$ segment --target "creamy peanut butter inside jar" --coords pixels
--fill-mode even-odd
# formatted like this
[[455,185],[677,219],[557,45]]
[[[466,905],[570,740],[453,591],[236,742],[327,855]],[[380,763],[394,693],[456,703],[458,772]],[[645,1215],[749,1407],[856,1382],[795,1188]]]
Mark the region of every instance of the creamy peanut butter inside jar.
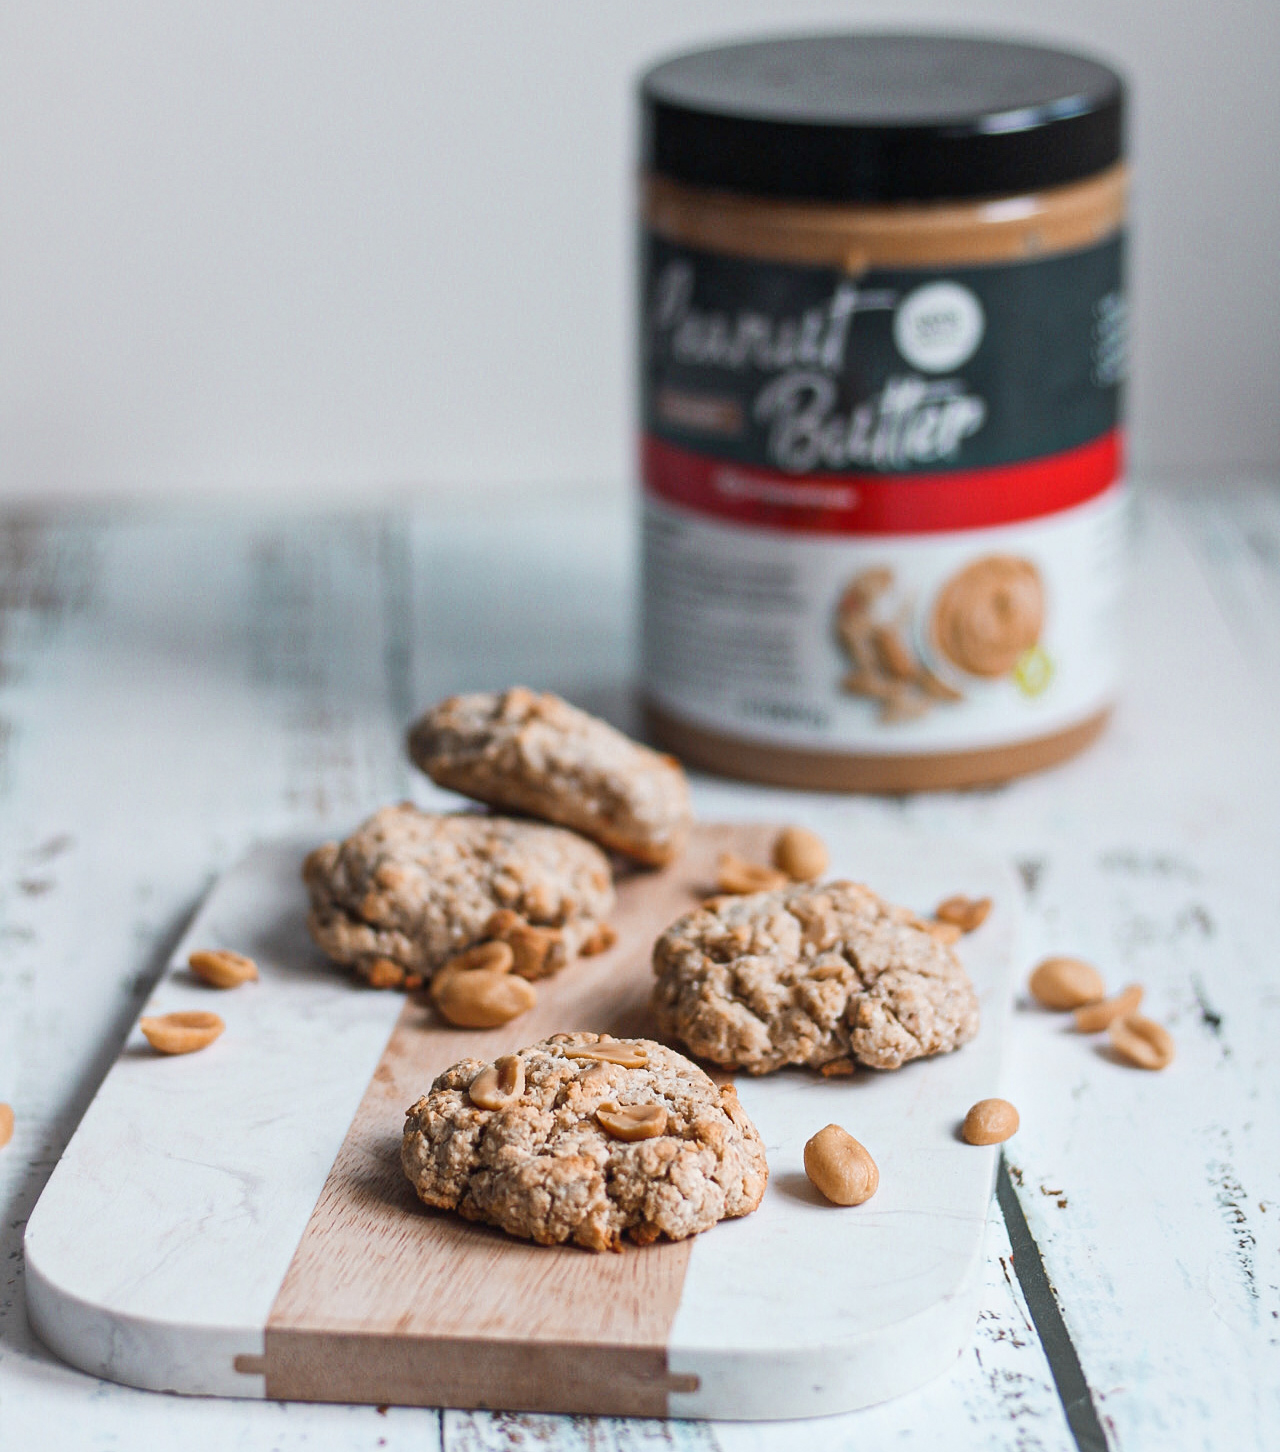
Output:
[[993,782],[1052,764],[1081,749],[1102,731],[1116,688],[1126,531],[1120,424],[1126,337],[1122,261],[1126,184],[1122,145],[1123,84],[1111,69],[1081,56],[989,39],[871,34],[772,40],[691,53],[657,66],[643,78],[642,276],[641,323],[644,692],[652,733],[687,761],[722,773],[791,786],[895,792]]

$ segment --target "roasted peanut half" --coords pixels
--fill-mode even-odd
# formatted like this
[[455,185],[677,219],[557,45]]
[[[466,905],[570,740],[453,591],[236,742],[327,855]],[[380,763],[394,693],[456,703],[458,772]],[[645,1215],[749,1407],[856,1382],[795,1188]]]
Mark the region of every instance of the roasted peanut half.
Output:
[[959,925],[951,922],[930,922],[926,921],[921,924],[926,932],[936,941],[946,946],[954,945],[963,935],[963,931]]
[[777,890],[788,885],[790,880],[785,873],[774,868],[750,862],[738,855],[730,852],[721,854],[718,865],[717,886],[720,892],[733,895],[741,895]]
[[818,1131],[805,1145],[803,1159],[807,1176],[820,1192],[835,1205],[849,1206],[861,1204],[873,1196],[878,1188],[879,1176],[878,1168],[868,1150],[843,1128],[833,1123]]
[[15,1116],[12,1106],[7,1103],[0,1103],[0,1149],[9,1143],[13,1136],[15,1121]]
[[565,963],[562,933],[555,930],[522,924],[512,929],[505,940],[513,954],[513,972],[529,980],[534,980],[549,976]]
[[537,1001],[536,991],[528,981],[513,974],[483,969],[447,972],[432,982],[432,998],[439,1013],[454,1026],[481,1029],[496,1027],[508,1022],[531,1009]]
[[626,1142],[634,1142],[660,1136],[665,1132],[668,1120],[668,1111],[664,1105],[656,1104],[626,1105],[620,1106],[608,1100],[597,1108],[595,1116],[599,1124],[613,1137]]
[[519,1099],[525,1088],[525,1062],[517,1055],[507,1055],[501,1057],[491,1066],[481,1071],[469,1086],[468,1094],[473,1104],[485,1110],[498,1110]]
[[191,971],[204,982],[218,989],[230,989],[258,979],[259,975],[256,963],[249,957],[227,950],[199,950],[191,953],[188,958],[188,965]]
[[1162,1025],[1136,1014],[1115,1020],[1108,1026],[1112,1047],[1119,1057],[1133,1066],[1148,1070],[1160,1070],[1166,1068],[1175,1058],[1175,1046],[1172,1037]]
[[170,1013],[162,1016],[144,1017],[139,1020],[139,1027],[153,1049],[162,1054],[179,1055],[201,1050],[211,1044],[224,1031],[225,1023],[221,1017],[211,1012],[190,1011]]
[[1004,1142],[1017,1131],[1020,1122],[1018,1112],[1012,1104],[1000,1097],[980,1100],[969,1109],[962,1124],[961,1135],[970,1145],[989,1145]]
[[1075,1010],[1074,1018],[1077,1031],[1084,1033],[1093,1033],[1108,1028],[1115,1019],[1131,1016],[1141,1004],[1144,990],[1139,984],[1131,984],[1115,995],[1100,1002],[1084,1006]]
[[593,1045],[571,1046],[565,1050],[566,1057],[577,1060],[613,1064],[631,1068],[642,1067],[648,1062],[647,1050],[641,1045],[625,1040],[606,1039]]
[[934,917],[938,922],[954,924],[965,934],[975,931],[989,917],[993,904],[991,898],[971,899],[962,895],[955,895],[943,901],[935,910]]
[[772,854],[773,866],[791,880],[802,882],[817,881],[826,872],[829,860],[828,851],[821,837],[806,828],[789,825],[779,833],[773,845]]
[[1057,1010],[1070,1010],[1102,1000],[1105,996],[1105,986],[1100,973],[1089,963],[1070,957],[1051,957],[1042,961],[1031,974],[1029,984],[1031,995],[1044,1007]]

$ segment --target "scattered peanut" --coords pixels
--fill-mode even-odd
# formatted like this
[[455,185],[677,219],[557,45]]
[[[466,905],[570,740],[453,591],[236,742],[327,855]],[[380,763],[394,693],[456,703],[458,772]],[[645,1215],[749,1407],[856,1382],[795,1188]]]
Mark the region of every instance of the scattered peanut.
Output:
[[1131,1016],[1141,1004],[1144,990],[1140,985],[1131,984],[1112,997],[1096,1003],[1083,1006],[1075,1010],[1075,1028],[1082,1033],[1095,1033],[1107,1028],[1115,1019]]
[[971,899],[962,895],[955,895],[940,903],[935,910],[934,916],[937,921],[957,925],[964,935],[974,931],[989,917],[993,904],[991,898]]
[[938,942],[946,946],[950,946],[959,940],[963,935],[963,931],[959,925],[951,922],[922,922],[923,929]]
[[718,865],[717,888],[724,893],[734,895],[743,895],[780,889],[788,885],[789,879],[786,874],[774,868],[750,862],[734,853],[726,852],[721,855]]
[[1018,1112],[1012,1104],[1001,1098],[989,1098],[977,1102],[968,1111],[962,1125],[961,1135],[970,1145],[989,1145],[1003,1142],[1016,1133],[1020,1122]]
[[249,957],[227,950],[201,950],[189,954],[188,966],[195,975],[213,987],[221,989],[230,989],[247,982],[257,980],[259,975],[256,963]]
[[630,1068],[643,1067],[648,1061],[647,1051],[642,1045],[624,1040],[606,1039],[593,1045],[573,1046],[565,1050],[566,1056],[575,1060],[615,1064]]
[[10,1142],[14,1132],[15,1116],[12,1107],[7,1103],[0,1103],[0,1149]]
[[469,1086],[468,1094],[473,1104],[480,1108],[488,1110],[498,1110],[520,1098],[524,1091],[525,1083],[525,1069],[523,1060],[517,1055],[507,1055],[498,1058],[495,1064],[481,1071]]
[[1057,1010],[1070,1010],[1100,1001],[1105,997],[1105,985],[1098,970],[1084,961],[1068,957],[1051,957],[1041,962],[1030,976],[1029,986],[1032,996],[1044,1007]]
[[1136,1014],[1132,1014],[1127,1017],[1115,1019],[1109,1026],[1109,1033],[1113,1049],[1123,1060],[1136,1067],[1148,1070],[1165,1069],[1175,1058],[1175,1046],[1172,1037],[1160,1024]]
[[139,1027],[153,1049],[162,1054],[179,1055],[201,1050],[211,1044],[224,1031],[225,1023],[221,1017],[211,1012],[190,1011],[172,1013],[154,1017],[144,1017],[139,1020]]
[[788,826],[780,832],[774,842],[772,853],[773,866],[793,881],[807,882],[819,880],[827,870],[829,858],[825,842],[815,833],[802,827]]
[[485,969],[472,969],[465,971],[441,972],[432,983],[432,998],[438,1011],[448,1022],[460,1027],[486,1029],[505,1024],[531,1009],[536,1004],[537,992],[527,980],[513,974]]
[[861,1204],[873,1196],[878,1188],[879,1174],[877,1166],[869,1153],[852,1135],[836,1124],[829,1124],[813,1136],[806,1144],[804,1150],[804,1165],[807,1176],[820,1192],[835,1205],[849,1206]]
[[604,1102],[597,1108],[595,1117],[600,1125],[613,1137],[626,1142],[634,1142],[660,1136],[665,1132],[669,1114],[665,1106],[658,1104],[629,1105],[619,1106],[612,1102]]

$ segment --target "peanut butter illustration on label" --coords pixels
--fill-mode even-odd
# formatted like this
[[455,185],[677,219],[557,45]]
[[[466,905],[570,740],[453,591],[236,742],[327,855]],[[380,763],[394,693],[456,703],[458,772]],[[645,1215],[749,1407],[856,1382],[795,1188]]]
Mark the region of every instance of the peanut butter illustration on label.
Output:
[[976,560],[950,579],[939,594],[932,613],[932,637],[940,653],[967,674],[994,680],[1013,671],[1022,657],[1037,645],[1044,621],[1044,592],[1039,572],[1031,562],[1023,558],[993,555]]
[[[937,653],[948,665],[966,676],[993,680],[1012,675],[1024,695],[1036,694],[1047,681],[1028,684],[1019,674],[1040,660],[1039,641],[1044,616],[1044,591],[1038,570],[1029,560],[1008,556],[986,556],[970,563],[943,584],[929,614],[929,633]],[[912,602],[896,599],[894,571],[882,565],[863,570],[846,585],[835,611],[836,635],[852,666],[841,682],[843,691],[878,702],[877,718],[884,725],[920,718],[939,704],[964,701],[964,692],[938,674],[916,650],[911,626]]]

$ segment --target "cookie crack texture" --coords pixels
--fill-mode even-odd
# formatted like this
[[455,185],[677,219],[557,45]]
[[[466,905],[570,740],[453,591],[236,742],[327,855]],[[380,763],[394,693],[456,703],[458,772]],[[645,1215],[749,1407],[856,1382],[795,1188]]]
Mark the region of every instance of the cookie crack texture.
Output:
[[432,814],[407,803],[380,810],[344,842],[323,844],[307,857],[302,871],[311,899],[309,926],[313,938],[328,955],[378,982],[378,964],[389,986],[396,972],[430,978],[449,958],[494,934],[495,919],[509,932],[524,925],[551,929],[556,961],[547,967],[560,967],[600,934],[614,903],[610,866],[600,849],[574,833],[549,825],[478,814]]
[[[469,1095],[470,1085],[491,1066],[473,1058],[455,1063],[407,1113],[401,1158],[406,1173],[424,1204],[497,1226],[510,1234],[544,1244],[572,1243],[596,1251],[621,1248],[624,1236],[640,1244],[687,1238],[724,1219],[748,1214],[760,1204],[768,1174],[763,1143],[731,1086],[718,1087],[702,1070],[674,1050],[648,1040],[615,1041],[592,1033],[560,1034],[518,1052],[524,1066],[524,1092],[517,1101],[492,1111],[476,1107]],[[630,1143],[613,1137],[595,1116],[600,1106],[660,1105],[667,1114],[664,1134]],[[623,1042],[644,1048],[647,1062],[639,1066],[572,1059],[567,1050],[606,1042]]]
[[682,850],[691,818],[686,777],[676,760],[633,741],[606,723],[552,695],[515,687],[501,693],[473,693],[449,698],[425,713],[409,732],[408,748],[413,761],[438,784],[502,809],[523,812],[577,830],[606,847],[653,865],[663,865]]
[[719,1065],[761,1075],[790,1064],[819,1068],[850,1057],[871,1068],[892,1070],[913,1059],[950,1051],[973,1038],[978,1028],[978,1000],[962,963],[950,948],[936,941],[912,912],[889,904],[861,884],[837,882],[716,900],[682,917],[659,938],[654,950],[654,1005],[662,1032],[680,1039],[692,1052]]

